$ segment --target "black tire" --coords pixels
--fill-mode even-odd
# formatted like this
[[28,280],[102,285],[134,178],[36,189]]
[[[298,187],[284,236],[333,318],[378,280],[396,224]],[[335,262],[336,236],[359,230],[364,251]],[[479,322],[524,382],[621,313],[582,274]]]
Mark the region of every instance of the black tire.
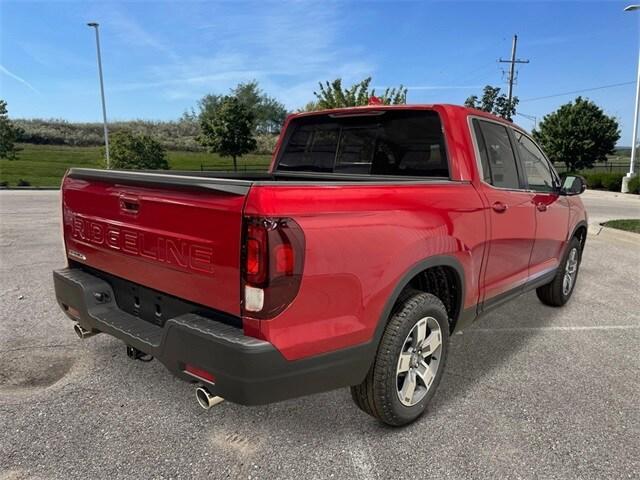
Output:
[[[570,242],[559,266],[555,277],[550,283],[536,289],[537,296],[542,303],[546,305],[557,307],[565,305],[571,297],[577,281],[582,254],[582,245],[578,238],[574,237]],[[575,267],[575,273],[568,292],[566,291],[564,283],[568,264],[571,260],[572,253],[575,249],[577,263]]]
[[[373,364],[363,382],[359,385],[351,387],[352,399],[361,410],[388,425],[399,426],[410,423],[423,414],[439,383],[445,367],[449,335],[449,324],[447,312],[441,300],[432,294],[412,291],[410,295],[401,297],[385,329]],[[433,355],[420,356],[415,359],[425,359],[425,362],[434,362],[435,373],[428,387],[423,383],[418,386],[419,399],[415,404],[407,405],[401,401],[399,391],[402,380],[397,371],[401,353],[406,353],[405,348],[419,322],[425,322],[427,318],[434,328],[427,327],[427,338],[431,332],[436,332],[436,324],[440,334],[440,343]]]
[[[369,415],[376,417],[371,410],[369,404],[364,395],[365,390],[356,386],[352,386],[350,390],[353,401],[358,408]],[[413,289],[407,288],[401,292],[391,313],[391,316],[395,315],[400,309],[402,309],[406,301],[413,296],[422,293],[421,291]]]

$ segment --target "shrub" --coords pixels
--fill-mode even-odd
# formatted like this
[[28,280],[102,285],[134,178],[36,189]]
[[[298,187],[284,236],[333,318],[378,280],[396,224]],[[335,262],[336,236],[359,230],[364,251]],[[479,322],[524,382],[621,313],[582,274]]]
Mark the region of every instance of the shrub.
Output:
[[620,173],[590,172],[592,173],[583,173],[582,176],[586,179],[588,188],[593,189],[602,189],[610,191],[620,191],[624,174]]
[[586,180],[588,188],[593,189],[597,189],[602,188],[602,179],[604,174],[599,172],[594,172],[592,173],[586,173],[582,174]]
[[622,179],[624,176],[624,174],[612,173],[607,173],[602,175],[602,185],[603,189],[610,191],[620,191],[622,184]]
[[3,158],[13,160],[17,158],[18,149],[15,144],[22,132],[20,128],[15,126],[13,122],[8,118],[7,105],[6,101],[0,99],[0,158]]
[[[24,143],[81,146],[100,146],[104,144],[103,123],[74,123],[57,119],[18,119],[13,122],[22,129],[17,141]],[[114,122],[109,122],[109,131],[110,137],[122,131],[128,131],[135,134],[151,136],[158,141],[166,148],[176,150],[200,151],[204,149],[199,146],[195,139],[199,132],[198,122],[185,117],[179,120],[166,122],[137,120]]]
[[19,179],[17,186],[29,186],[31,185],[29,181],[23,179]]
[[272,134],[259,134],[255,137],[257,145],[255,151],[256,154],[272,154],[275,148],[279,136]]
[[114,134],[110,143],[110,167],[116,169],[169,169],[165,148],[159,142],[147,135],[136,135],[126,131]]
[[6,181],[1,181],[0,183],[0,187],[7,187],[9,186],[9,182],[5,180]]
[[636,175],[630,179],[629,184],[628,182],[629,193],[640,194],[640,175]]

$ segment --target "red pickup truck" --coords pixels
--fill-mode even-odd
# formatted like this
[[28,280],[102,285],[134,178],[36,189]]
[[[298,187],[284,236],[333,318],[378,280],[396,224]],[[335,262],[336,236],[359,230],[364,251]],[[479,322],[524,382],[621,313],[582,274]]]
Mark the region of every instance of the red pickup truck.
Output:
[[178,377],[200,384],[196,397],[205,408],[224,398],[244,405],[261,404],[348,386],[359,409],[391,425],[407,424],[423,413],[443,374],[449,336],[504,302],[534,288],[543,304],[561,306],[569,300],[575,285],[587,231],[586,212],[578,196],[585,188],[582,178],[570,175],[562,181],[544,154],[527,133],[512,123],[479,111],[451,105],[371,106],[292,115],[288,118],[268,173],[151,172],[70,169],[62,183],[62,216],[68,267],[53,272],[57,300],[82,339],[102,331],[124,341],[132,358],[156,358]]

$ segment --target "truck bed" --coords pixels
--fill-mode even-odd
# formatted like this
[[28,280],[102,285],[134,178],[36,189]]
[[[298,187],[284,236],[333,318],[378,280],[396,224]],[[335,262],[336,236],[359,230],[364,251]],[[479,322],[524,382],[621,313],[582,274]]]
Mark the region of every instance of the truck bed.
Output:
[[67,177],[89,180],[116,182],[127,184],[197,188],[221,191],[230,193],[245,194],[252,185],[274,186],[286,181],[288,185],[316,185],[320,183],[349,184],[411,184],[440,183],[451,180],[447,177],[428,177],[408,176],[343,174],[335,173],[309,172],[235,172],[213,171],[180,171],[176,170],[162,171],[157,170],[145,171],[110,170],[77,168],[73,168],[68,171]]

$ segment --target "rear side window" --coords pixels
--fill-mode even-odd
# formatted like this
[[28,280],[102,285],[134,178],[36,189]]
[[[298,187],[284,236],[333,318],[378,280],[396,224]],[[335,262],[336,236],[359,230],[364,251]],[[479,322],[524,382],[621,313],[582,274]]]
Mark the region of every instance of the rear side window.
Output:
[[513,132],[521,162],[527,179],[528,185],[531,190],[542,192],[549,192],[554,190],[554,177],[549,163],[534,142],[522,133],[514,130]]
[[475,136],[477,143],[480,159],[482,168],[481,177],[487,184],[492,184],[491,173],[489,162],[483,135],[478,121],[474,120],[473,125]]
[[520,189],[516,159],[509,136],[507,128],[497,123],[478,120],[473,120],[474,126],[478,143],[484,181],[493,185],[501,188],[516,189]]
[[432,111],[398,111],[386,110],[365,115],[341,116],[322,115],[298,118],[292,121],[288,129],[288,136],[277,163],[277,171],[332,172],[350,174],[445,177],[449,176],[448,162],[441,123],[438,114]]

